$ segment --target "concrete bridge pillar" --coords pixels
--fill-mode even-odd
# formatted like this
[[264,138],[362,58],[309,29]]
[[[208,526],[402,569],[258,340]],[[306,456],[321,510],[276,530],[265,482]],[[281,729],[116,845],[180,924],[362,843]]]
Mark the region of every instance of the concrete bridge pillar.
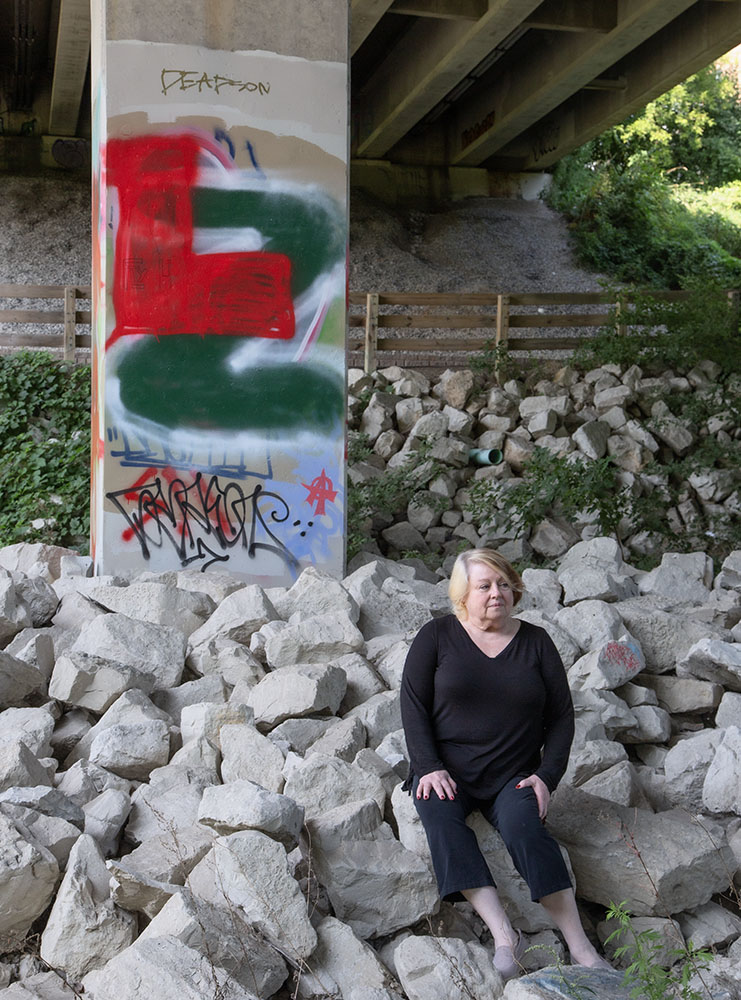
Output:
[[93,0],[92,45],[93,115],[94,338],[92,540],[96,573],[128,570],[225,569],[266,585],[288,584],[309,563],[339,575],[344,557],[344,445],[347,205],[348,0],[168,0],[155,6],[136,0]]

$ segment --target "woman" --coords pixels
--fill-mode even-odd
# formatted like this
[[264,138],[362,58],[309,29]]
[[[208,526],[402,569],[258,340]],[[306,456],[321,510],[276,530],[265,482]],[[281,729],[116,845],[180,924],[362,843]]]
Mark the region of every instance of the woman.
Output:
[[523,945],[502,908],[494,883],[472,830],[465,823],[466,816],[476,808],[498,829],[518,871],[528,883],[533,900],[541,902],[566,940],[574,964],[611,969],[588,940],[581,925],[569,876],[558,846],[544,827],[550,796],[565,771],[574,731],[573,708],[563,665],[554,644],[543,629],[511,617],[523,589],[519,575],[502,556],[490,549],[474,549],[460,554],[454,566],[448,590],[455,614],[432,620],[418,632],[407,657],[401,687],[402,717],[412,769],[407,783],[426,832],[442,899],[469,901],[488,926],[495,943],[494,965],[505,980],[517,975]]

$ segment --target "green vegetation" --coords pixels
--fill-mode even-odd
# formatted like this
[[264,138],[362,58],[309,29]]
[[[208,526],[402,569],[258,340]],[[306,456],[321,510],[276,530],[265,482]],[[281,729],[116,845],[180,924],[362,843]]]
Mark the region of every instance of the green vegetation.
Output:
[[22,541],[42,541],[85,549],[88,543],[90,474],[90,367],[61,364],[45,352],[22,351],[10,356],[0,357],[0,546]]
[[614,920],[619,924],[605,942],[621,942],[615,952],[616,959],[627,955],[631,961],[625,972],[624,984],[631,987],[630,996],[636,1000],[699,1000],[710,995],[710,990],[697,991],[690,982],[694,974],[701,976],[703,970],[707,968],[712,956],[710,952],[693,948],[691,943],[681,945],[671,951],[674,962],[668,970],[661,962],[664,945],[660,935],[654,930],[636,931],[626,902],[611,905],[606,915],[608,920]]
[[737,288],[741,282],[741,229],[739,225],[741,166],[741,105],[736,81],[712,65],[652,102],[643,110],[567,156],[556,167],[549,202],[569,217],[583,262],[621,281],[666,288],[688,287],[699,282]]

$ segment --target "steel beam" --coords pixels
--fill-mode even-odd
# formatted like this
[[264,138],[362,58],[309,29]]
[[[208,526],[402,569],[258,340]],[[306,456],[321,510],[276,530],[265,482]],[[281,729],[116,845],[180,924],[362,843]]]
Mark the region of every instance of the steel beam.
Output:
[[350,19],[350,46],[351,54],[354,54],[392,4],[393,0],[352,0]]
[[619,7],[619,21],[614,30],[602,33],[545,34],[529,46],[526,70],[514,63],[504,74],[483,78],[466,98],[458,103],[446,120],[446,148],[451,149],[451,163],[455,165],[480,165],[559,106],[575,92],[600,76],[633,49],[665,27],[692,5],[692,0],[623,0]]
[[489,0],[487,12],[475,22],[421,19],[391,51],[362,90],[355,104],[354,116],[364,124],[357,138],[356,155],[364,157],[381,157],[505,40],[538,6],[538,0]]
[[48,131],[50,135],[73,136],[76,132],[80,107],[87,71],[90,49],[90,0],[62,0],[59,19]]
[[547,169],[560,158],[601,132],[643,108],[646,104],[741,43],[741,2],[736,0],[697,4],[624,59],[619,66],[624,90],[581,92],[566,102],[553,114],[500,151],[490,165],[527,170]]

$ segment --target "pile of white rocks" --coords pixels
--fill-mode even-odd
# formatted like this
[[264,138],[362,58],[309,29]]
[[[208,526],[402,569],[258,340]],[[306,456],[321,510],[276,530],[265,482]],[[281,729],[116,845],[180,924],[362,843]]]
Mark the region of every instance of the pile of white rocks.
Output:
[[[361,485],[384,474],[385,469],[401,469],[425,443],[429,462],[415,474],[426,484],[397,515],[376,514],[371,526],[377,552],[394,558],[409,551],[447,555],[464,545],[492,544],[514,561],[560,557],[574,543],[597,535],[596,514],[588,512],[569,523],[555,510],[531,531],[519,537],[506,524],[506,489],[518,483],[536,447],[573,461],[590,462],[608,455],[618,470],[618,484],[633,496],[655,496],[667,509],[667,524],[679,535],[692,535],[702,522],[710,526],[741,515],[741,494],[737,471],[715,465],[692,473],[673,507],[663,501],[668,478],[648,471],[654,460],[666,465],[687,456],[707,437],[726,447],[741,439],[741,432],[718,385],[719,366],[705,360],[682,376],[669,371],[647,378],[638,366],[605,365],[582,374],[568,366],[531,386],[514,379],[486,389],[470,370],[446,371],[434,380],[417,371],[392,366],[367,376],[360,368],[349,371],[350,429],[366,435],[373,453],[349,468],[350,483]],[[617,532],[633,557],[660,555],[661,539],[624,517]],[[470,483],[482,479],[504,485],[500,514],[469,509]],[[675,418],[664,399],[669,395],[693,396],[710,415],[697,424]],[[502,464],[477,468],[469,456],[473,449],[503,451]],[[741,384],[729,387],[741,395]]]
[[[600,998],[628,997],[619,974],[561,966],[563,944],[511,865],[497,834],[477,815],[472,818],[507,909],[528,940],[527,975],[504,986],[491,964],[492,946],[481,922],[467,905],[439,904],[424,837],[411,798],[400,789],[407,768],[399,708],[400,674],[413,633],[432,616],[447,613],[446,582],[428,571],[366,554],[356,558],[343,582],[307,568],[290,589],[262,589],[223,572],[144,573],[132,580],[87,577],[86,560],[65,549],[23,543],[0,550],[0,935],[0,996],[9,1000],[143,1000],[271,998],[370,1000],[481,1000],[561,997],[570,976]],[[741,863],[741,554],[735,551],[716,572],[704,554],[667,555],[653,573],[640,573],[622,560],[616,541],[599,537],[573,545],[553,570],[527,570],[519,616],[548,628],[567,666],[577,712],[577,736],[566,777],[553,798],[549,822],[568,855],[588,929],[604,941],[612,928],[599,920],[609,902],[627,900],[639,929],[656,929],[669,950],[690,940],[717,953],[704,977],[720,1000],[741,990],[741,920],[729,900]]]

